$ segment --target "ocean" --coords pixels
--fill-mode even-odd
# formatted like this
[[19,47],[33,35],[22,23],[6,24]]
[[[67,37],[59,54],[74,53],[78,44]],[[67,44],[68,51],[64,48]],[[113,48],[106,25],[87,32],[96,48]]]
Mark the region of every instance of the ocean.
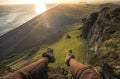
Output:
[[36,14],[35,9],[35,5],[0,5],[0,36],[1,36],[6,33],[18,27],[28,21],[38,15]]

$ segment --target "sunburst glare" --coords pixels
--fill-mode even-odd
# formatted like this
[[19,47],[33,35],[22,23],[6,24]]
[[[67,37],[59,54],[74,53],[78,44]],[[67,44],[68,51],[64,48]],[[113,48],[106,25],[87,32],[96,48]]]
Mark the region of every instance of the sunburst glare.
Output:
[[39,14],[44,12],[45,10],[46,12],[46,7],[45,2],[41,0],[37,0],[36,3],[36,14],[39,15]]

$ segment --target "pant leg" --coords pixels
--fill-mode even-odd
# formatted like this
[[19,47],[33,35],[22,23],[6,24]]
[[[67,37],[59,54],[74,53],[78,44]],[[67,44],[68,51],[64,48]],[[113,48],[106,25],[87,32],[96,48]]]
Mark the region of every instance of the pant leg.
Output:
[[[21,69],[17,71],[9,76],[3,79],[23,79],[23,75],[21,75],[21,73],[27,76],[26,77],[28,76],[29,77],[32,79],[42,79],[47,72],[45,71],[47,71],[48,59],[46,58],[42,58],[44,59],[41,59],[25,67],[24,67]],[[25,76],[24,75],[24,77],[25,77]]]
[[71,59],[70,62],[70,66],[71,72],[73,76],[74,79],[102,79],[102,77],[94,70],[90,68],[84,67],[86,66],[82,64],[73,59]]

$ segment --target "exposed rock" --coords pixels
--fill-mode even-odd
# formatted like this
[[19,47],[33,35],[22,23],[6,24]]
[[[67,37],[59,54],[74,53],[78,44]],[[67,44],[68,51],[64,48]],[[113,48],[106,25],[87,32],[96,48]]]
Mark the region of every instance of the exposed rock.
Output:
[[[104,63],[108,63],[110,66],[115,67],[120,65],[120,52],[117,51],[120,51],[120,37],[119,39],[120,35],[120,8],[114,8],[107,7],[103,8],[99,13],[94,13],[89,16],[84,24],[83,31],[81,36],[87,40],[88,46],[88,56],[89,62],[88,60],[89,64],[90,64],[95,67],[96,66],[100,66],[100,68],[103,64]],[[116,73],[120,75],[120,69],[116,70],[119,71]]]
[[66,39],[70,39],[72,37],[70,35],[66,35]]
[[82,34],[84,38],[88,38],[87,37],[88,34],[86,33],[89,33],[91,27],[92,27],[98,16],[98,13],[92,13],[87,19],[85,23],[84,22],[84,26]]

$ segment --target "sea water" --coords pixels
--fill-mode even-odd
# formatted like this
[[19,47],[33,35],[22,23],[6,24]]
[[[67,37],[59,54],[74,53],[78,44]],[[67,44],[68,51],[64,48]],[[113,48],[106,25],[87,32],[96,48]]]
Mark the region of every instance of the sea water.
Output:
[[1,36],[6,33],[18,27],[28,21],[38,15],[36,14],[35,9],[35,5],[0,5],[0,36]]

